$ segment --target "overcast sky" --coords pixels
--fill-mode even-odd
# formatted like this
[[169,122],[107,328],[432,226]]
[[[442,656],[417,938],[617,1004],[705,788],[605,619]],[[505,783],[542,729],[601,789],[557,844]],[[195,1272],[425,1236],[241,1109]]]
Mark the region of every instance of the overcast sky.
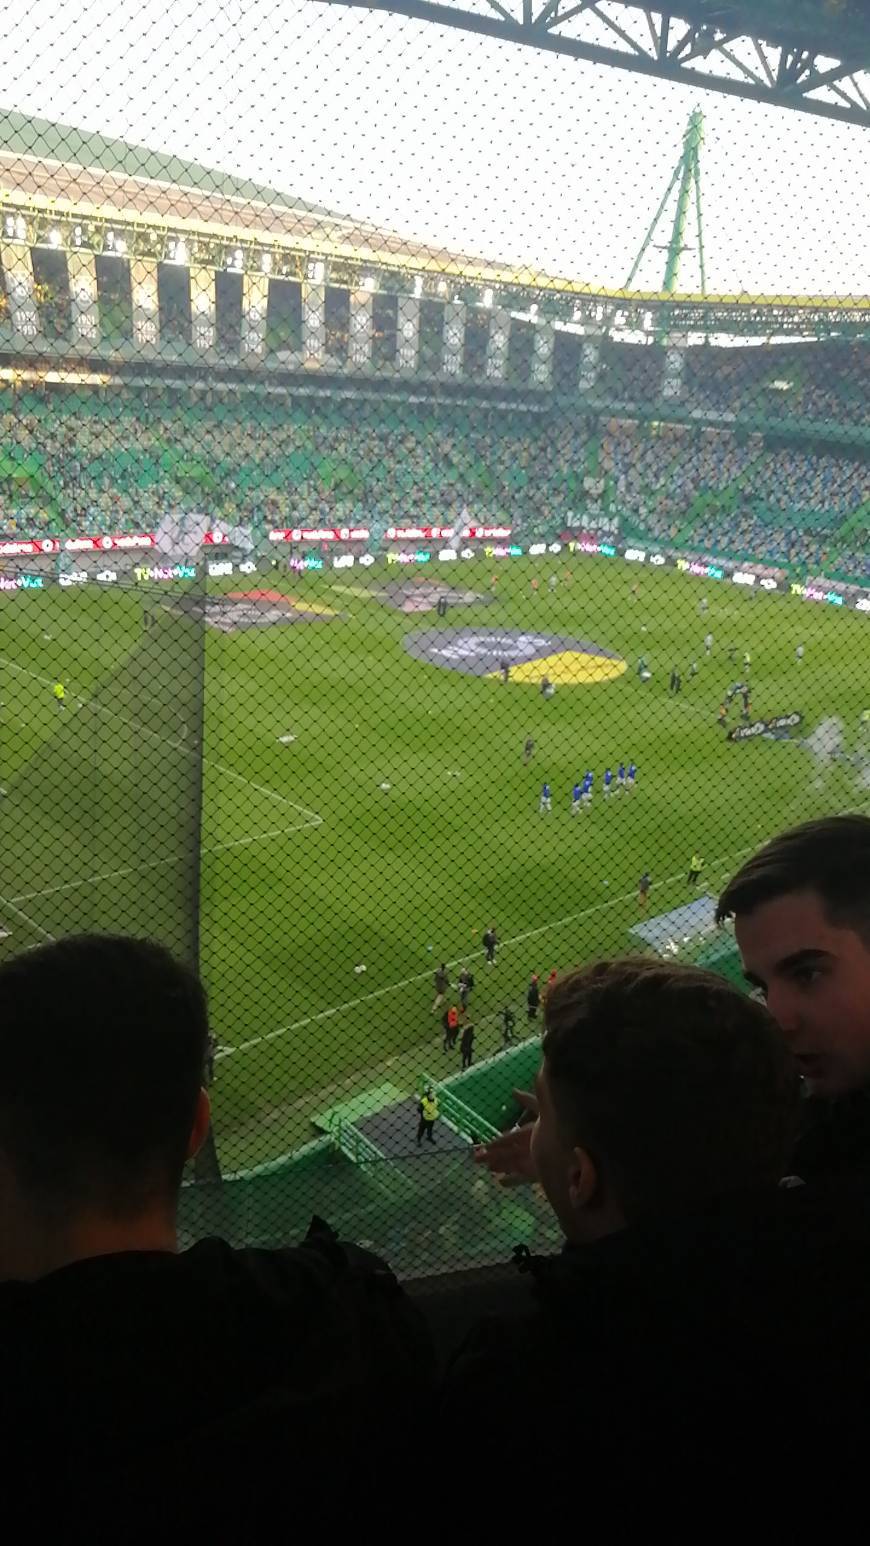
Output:
[[[706,115],[703,186],[708,287],[722,291],[867,293],[870,289],[870,186],[867,131],[475,37],[465,32],[303,0],[45,0],[0,0],[5,62],[0,106],[111,134],[246,176],[419,238],[604,284],[623,283],[672,170],[690,109],[699,104]],[[657,286],[665,255],[655,251],[636,282]],[[695,288],[696,253],[687,251],[680,288]]]

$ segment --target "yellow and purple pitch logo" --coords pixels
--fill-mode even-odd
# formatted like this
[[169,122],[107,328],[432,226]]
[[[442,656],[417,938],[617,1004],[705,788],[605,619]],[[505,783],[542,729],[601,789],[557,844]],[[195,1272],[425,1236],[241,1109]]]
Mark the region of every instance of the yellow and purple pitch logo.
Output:
[[555,686],[587,685],[615,680],[626,671],[626,662],[616,653],[593,642],[536,631],[513,629],[462,628],[449,630],[428,628],[410,633],[404,637],[404,647],[415,658],[444,668],[482,677],[498,677],[508,666],[510,682],[540,684],[545,677]]

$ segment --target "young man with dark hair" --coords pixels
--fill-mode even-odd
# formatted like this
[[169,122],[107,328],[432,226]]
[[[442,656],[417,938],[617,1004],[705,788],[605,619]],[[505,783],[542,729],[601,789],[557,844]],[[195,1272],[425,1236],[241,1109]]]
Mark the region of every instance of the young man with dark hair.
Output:
[[717,921],[732,919],[747,979],[761,992],[788,1045],[811,1099],[805,1103],[801,1134],[791,1166],[804,1180],[863,1171],[870,1174],[870,818],[849,814],[818,819],[781,833],[750,857],[725,888],[718,902]]
[[639,1216],[679,1217],[695,1204],[732,1193],[776,1185],[783,1173],[797,1121],[798,1081],[768,1013],[721,978],[696,968],[669,965],[639,957],[574,969],[550,983],[544,1002],[543,1063],[537,1079],[538,1121],[534,1129],[518,1129],[486,1145],[479,1157],[493,1170],[537,1175],[568,1239],[583,1242],[620,1229]]
[[[614,1475],[690,1465],[770,1464],[772,1452],[793,1445],[790,1424],[802,1393],[818,1406],[805,1415],[814,1441],[826,1422],[848,1424],[841,1382],[853,1374],[841,1342],[848,1332],[858,1394],[870,1361],[865,1308],[870,1231],[850,1253],[815,1227],[809,1188],[781,1189],[799,1111],[798,1079],[781,1037],[766,1010],[720,978],[699,969],[636,958],[567,971],[548,992],[537,1096],[520,1098],[537,1119],[482,1147],[476,1157],[493,1171],[540,1183],[566,1239],[560,1256],[520,1258],[523,1275],[503,1297],[499,1314],[478,1322],[451,1364],[446,1415],[455,1422],[483,1410],[533,1413],[547,1427],[547,1467],[578,1460]],[[833,1329],[834,1303],[844,1319]]]
[[[0,965],[0,1426],[31,1463],[37,1456],[57,1487],[60,1473],[78,1482],[99,1472],[100,1483],[177,1459],[183,1476],[209,1460],[215,1490],[233,1478],[220,1472],[223,1448],[232,1453],[268,1405],[272,1417],[261,1436],[265,1454],[284,1435],[312,1465],[346,1405],[375,1424],[410,1411],[425,1375],[426,1341],[394,1277],[378,1258],[340,1242],[324,1221],[314,1221],[303,1246],[289,1250],[237,1250],[215,1238],[180,1251],[176,1218],[183,1170],[209,1128],[209,1100],[203,1086],[209,1039],[206,998],[198,978],[159,945],[137,939],[94,936],[64,939]],[[221,1195],[203,1187],[204,1217]]]

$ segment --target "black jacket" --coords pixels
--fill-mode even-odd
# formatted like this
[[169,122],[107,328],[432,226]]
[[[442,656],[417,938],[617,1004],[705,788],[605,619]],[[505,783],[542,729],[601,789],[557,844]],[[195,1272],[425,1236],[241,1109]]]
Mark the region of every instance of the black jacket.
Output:
[[[480,1412],[526,1414],[530,1434],[538,1423],[549,1476],[614,1476],[715,1473],[720,1485],[758,1469],[770,1479],[805,1455],[825,1473],[823,1458],[862,1465],[870,1428],[865,1392],[870,1386],[870,1231],[865,1197],[848,1207],[800,1188],[712,1207],[703,1216],[649,1229],[627,1229],[588,1247],[566,1247],[558,1257],[523,1259],[525,1291],[513,1284],[501,1313],[488,1313],[471,1329],[450,1362],[444,1399],[449,1430],[474,1422],[479,1465],[496,1464],[507,1443],[502,1424],[479,1422]],[[465,1314],[474,1296],[465,1293]]]
[[808,1182],[860,1180],[864,1176],[870,1183],[870,1092],[866,1089],[832,1099],[811,1097],[804,1102],[800,1134],[790,1167],[794,1174]]
[[337,1452],[362,1467],[366,1435],[401,1446],[403,1429],[433,1380],[432,1357],[422,1320],[383,1261],[338,1239],[317,1220],[303,1246],[284,1250],[235,1250],[219,1239],[205,1239],[181,1254],[133,1252],[81,1261],[31,1284],[8,1282],[0,1286],[0,1431],[15,1438],[0,1455],[17,1458],[11,1476],[33,1477],[33,1468],[45,1467],[59,1496],[98,1474],[103,1493],[114,1479],[121,1491],[152,1475],[194,1485],[198,1507],[215,1498],[246,1500],[279,1487],[286,1492],[333,1468]]

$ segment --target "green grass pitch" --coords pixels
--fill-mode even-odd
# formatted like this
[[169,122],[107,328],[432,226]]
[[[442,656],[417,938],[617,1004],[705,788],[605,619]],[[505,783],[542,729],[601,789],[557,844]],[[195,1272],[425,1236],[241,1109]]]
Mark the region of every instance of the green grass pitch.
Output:
[[[199,949],[221,1051],[213,1093],[219,1151],[227,1169],[274,1157],[309,1136],[311,1114],[367,1083],[409,1088],[418,1073],[453,1067],[431,1009],[433,967],[473,956],[478,1055],[498,1047],[497,1010],[512,1002],[522,1031],[528,974],[626,948],[641,871],[652,872],[651,915],[686,900],[685,872],[693,848],[706,858],[706,887],[714,891],[743,853],[780,826],[824,811],[867,806],[860,768],[844,759],[826,765],[802,748],[765,741],[728,745],[716,725],[716,707],[750,649],[753,716],[800,710],[808,731],[833,715],[844,725],[846,751],[859,748],[859,715],[870,703],[870,622],[864,615],[597,558],[489,563],[482,558],[449,572],[449,580],[485,592],[497,574],[496,600],[448,612],[406,615],[356,591],[397,575],[387,568],[211,583],[211,593],[263,583],[342,614],[334,620],[225,633],[168,610],[169,587],[151,600],[157,620],[143,630],[143,593],[112,587],[0,595],[1,951],[18,951],[51,936],[92,927],[156,933],[180,951]],[[421,627],[530,627],[592,641],[621,654],[629,669],[615,681],[559,689],[547,703],[533,685],[471,677],[418,662],[402,648],[402,634]],[[603,768],[631,758],[639,765],[638,789],[604,804]],[[570,786],[588,765],[597,775],[591,815],[570,816]],[[480,936],[493,921],[503,942],[495,969],[483,965]],[[538,814],[542,780],[553,785],[553,812]],[[682,669],[683,692],[668,695],[671,665]],[[654,677],[641,685],[634,667],[643,652]],[[67,706],[58,711],[49,684],[61,677]],[[538,747],[528,768],[521,759],[527,733]],[[702,639],[709,628],[715,641],[708,661]]]

